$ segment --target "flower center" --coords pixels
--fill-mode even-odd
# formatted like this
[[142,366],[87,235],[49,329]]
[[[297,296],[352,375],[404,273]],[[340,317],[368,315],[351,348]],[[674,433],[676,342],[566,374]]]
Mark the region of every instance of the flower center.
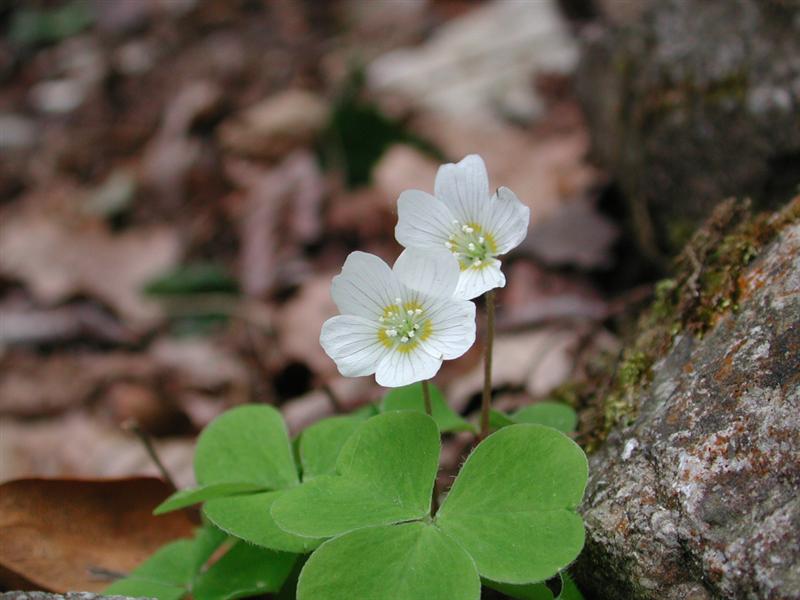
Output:
[[496,255],[496,245],[492,235],[484,231],[478,223],[461,223],[457,220],[453,220],[455,231],[449,237],[444,246],[458,259],[462,271],[470,268],[479,269],[487,266],[487,259],[491,258]]
[[401,298],[396,298],[394,303],[384,308],[383,314],[379,319],[380,327],[378,333],[379,340],[388,348],[394,348],[402,352],[408,352],[416,348],[421,340],[423,341],[429,337],[432,329],[431,322],[421,305],[415,302],[402,302]]

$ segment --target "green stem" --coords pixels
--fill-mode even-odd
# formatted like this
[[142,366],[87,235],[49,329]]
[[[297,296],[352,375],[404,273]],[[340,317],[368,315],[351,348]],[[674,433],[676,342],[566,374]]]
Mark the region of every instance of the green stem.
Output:
[[491,406],[492,386],[492,357],[495,328],[495,294],[494,290],[490,290],[485,294],[485,298],[487,317],[487,329],[485,345],[484,362],[484,381],[481,411],[479,440],[485,439],[489,434],[489,415]]
[[432,408],[430,396],[429,381],[425,379],[422,383],[422,388],[425,411],[428,416],[432,416]]

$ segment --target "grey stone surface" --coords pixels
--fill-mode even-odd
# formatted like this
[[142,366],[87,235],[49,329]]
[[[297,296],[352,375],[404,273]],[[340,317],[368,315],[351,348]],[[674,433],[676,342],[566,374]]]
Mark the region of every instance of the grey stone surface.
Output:
[[800,223],[788,227],[747,269],[740,281],[744,295],[738,311],[726,315],[700,340],[684,334],[654,369],[654,379],[641,396],[639,417],[630,428],[613,431],[605,445],[590,458],[590,479],[583,508],[587,531],[586,547],[577,566],[578,582],[601,598],[679,600],[716,598],[765,600],[800,599]]
[[[730,196],[751,196],[764,207],[783,202],[800,180],[800,2],[793,0],[601,0],[607,16],[604,21],[585,29],[582,57],[576,80],[579,95],[588,117],[594,143],[593,154],[619,182],[626,197],[636,205],[648,208],[663,240],[682,246],[682,235],[690,232],[720,199]],[[615,10],[620,6],[637,10]]]

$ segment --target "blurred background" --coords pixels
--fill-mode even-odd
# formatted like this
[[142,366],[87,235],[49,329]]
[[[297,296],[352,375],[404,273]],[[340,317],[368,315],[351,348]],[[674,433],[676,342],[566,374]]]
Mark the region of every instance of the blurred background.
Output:
[[[2,3],[0,15],[0,481],[29,475],[110,476],[156,472],[137,438],[120,426],[133,421],[155,438],[161,457],[180,485],[190,485],[193,436],[222,410],[247,401],[279,405],[294,432],[318,418],[381,398],[373,378],[342,379],[318,343],[320,324],[336,312],[329,295],[330,280],[354,248],[375,253],[392,262],[402,249],[393,239],[398,194],[409,187],[432,192],[437,165],[479,152],[487,162],[492,186],[509,186],[532,211],[528,239],[503,262],[509,285],[499,293],[494,383],[498,407],[509,409],[548,397],[574,402],[569,383],[601,371],[616,359],[631,315],[712,205],[728,195],[751,196],[758,207],[778,206],[796,190],[800,165],[798,46],[800,21],[792,1],[506,0],[475,2],[464,0],[33,0]],[[482,381],[479,344],[463,358],[445,365],[436,380],[462,414],[475,412]],[[583,417],[581,436],[589,436],[593,421]],[[448,458],[457,463],[462,444]]]

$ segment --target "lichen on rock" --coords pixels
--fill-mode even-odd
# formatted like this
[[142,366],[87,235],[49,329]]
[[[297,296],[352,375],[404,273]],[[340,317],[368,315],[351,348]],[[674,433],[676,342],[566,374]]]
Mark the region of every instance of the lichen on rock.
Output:
[[601,597],[622,597],[634,599],[737,598],[769,599],[800,598],[800,380],[800,197],[779,213],[744,220],[737,204],[725,203],[696,235],[678,259],[679,271],[674,280],[661,285],[654,305],[641,319],[642,332],[619,367],[612,392],[635,393],[631,412],[611,430],[605,443],[590,457],[590,480],[583,509],[587,530],[586,548],[576,567],[581,585]]

